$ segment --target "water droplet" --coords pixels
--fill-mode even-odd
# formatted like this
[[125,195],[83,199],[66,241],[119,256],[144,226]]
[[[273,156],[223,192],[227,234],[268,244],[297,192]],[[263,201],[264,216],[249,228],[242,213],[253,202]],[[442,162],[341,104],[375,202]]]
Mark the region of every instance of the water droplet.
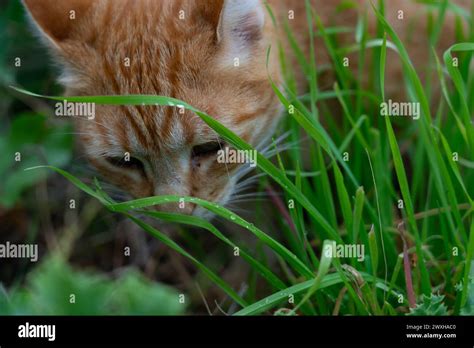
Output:
[[231,215],[230,218],[232,220],[236,220],[236,217],[233,215]]

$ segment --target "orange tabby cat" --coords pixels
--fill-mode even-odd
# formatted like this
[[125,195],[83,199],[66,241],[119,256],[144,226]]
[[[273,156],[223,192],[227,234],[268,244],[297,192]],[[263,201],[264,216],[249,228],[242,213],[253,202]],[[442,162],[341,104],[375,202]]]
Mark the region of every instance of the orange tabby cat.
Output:
[[[60,80],[66,88],[66,95],[113,95],[142,94],[163,95],[181,99],[212,116],[253,146],[261,146],[272,135],[281,113],[281,107],[268,81],[268,72],[277,83],[281,82],[276,46],[278,35],[262,0],[24,0],[27,9],[63,69]],[[193,113],[176,108],[143,106],[131,107],[97,106],[95,121],[76,121],[81,144],[90,162],[111,182],[136,197],[172,194],[183,196],[193,196],[224,204],[229,200],[243,171],[238,164],[220,163],[216,160],[217,152],[227,145]],[[300,42],[306,47],[308,43],[304,0],[268,0],[279,19],[288,18],[290,10],[294,12],[294,19],[289,19]],[[341,13],[336,12],[338,1],[314,1],[314,8],[325,24],[332,23],[354,26],[357,12]],[[407,0],[389,0],[387,7],[387,16],[398,30],[404,31],[405,23],[394,20],[397,9],[404,8],[406,17],[413,16],[420,7]],[[204,216],[202,209],[190,204],[183,209],[171,204],[159,207],[164,210]],[[397,69],[388,70],[387,82],[393,80],[396,88],[400,88]],[[316,46],[320,64],[326,62],[319,42]],[[266,65],[266,53],[269,45],[273,46],[268,71]],[[416,48],[416,54],[424,57],[429,48]],[[368,1],[358,0],[358,11],[367,6]],[[124,153],[131,153],[130,161],[124,161]],[[447,36],[452,44],[452,28]],[[373,15],[370,26],[374,23]]]

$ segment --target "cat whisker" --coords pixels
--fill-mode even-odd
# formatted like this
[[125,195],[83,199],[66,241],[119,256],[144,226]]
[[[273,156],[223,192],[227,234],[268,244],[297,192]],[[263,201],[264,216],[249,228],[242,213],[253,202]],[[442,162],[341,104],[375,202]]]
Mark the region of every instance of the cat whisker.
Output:
[[[249,177],[244,180],[238,182],[235,187],[236,189],[236,190],[242,187],[243,186],[245,186],[250,183],[253,184],[260,178],[266,175],[266,173],[260,173]],[[240,179],[240,177],[237,178]]]
[[262,151],[261,153],[264,157],[269,158],[270,158],[282,152],[293,149],[297,149],[300,147],[298,147],[304,139],[298,139],[300,140],[296,140],[289,142],[281,144],[281,142],[272,144]]
[[261,153],[266,151],[270,148],[275,144],[278,144],[282,142],[290,136],[291,132],[287,131],[275,139],[271,138],[267,138],[255,147],[257,151],[261,152]]
[[268,200],[267,199],[262,199],[264,198],[260,199],[248,199],[236,200],[232,201],[232,204],[237,204],[248,203],[253,202],[251,203],[260,202],[265,202]]
[[[242,214],[247,213],[250,211],[241,207],[235,206],[234,204],[230,203],[229,204],[225,204],[224,207],[226,207],[226,208],[234,213]],[[225,219],[219,216],[218,217],[223,219],[223,221],[227,221]]]
[[254,168],[245,166],[241,166],[243,167],[239,168],[235,175],[235,177],[237,181],[244,177],[248,174],[254,170],[256,169]]
[[264,192],[250,192],[252,193],[247,193],[239,194],[232,197],[237,199],[244,198],[251,198],[256,197],[254,198],[263,197],[267,197],[268,195],[268,193]]
[[252,188],[255,188],[258,181],[258,178],[255,178],[251,180],[245,180],[246,182],[237,185],[234,190],[234,194],[239,194],[244,192]]
[[235,193],[239,194],[246,191],[251,188],[254,187],[255,187],[255,182],[250,182],[245,185],[243,185],[235,189]]
[[230,198],[227,204],[247,203],[250,202],[266,201],[269,195],[265,192],[250,192],[252,193],[248,193],[238,194],[234,193]]

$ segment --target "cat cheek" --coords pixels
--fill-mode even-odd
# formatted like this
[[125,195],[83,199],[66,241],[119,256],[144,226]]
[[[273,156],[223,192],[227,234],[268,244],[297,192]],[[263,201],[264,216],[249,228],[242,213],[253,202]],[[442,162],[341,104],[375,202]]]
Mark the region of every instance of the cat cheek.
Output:
[[139,174],[117,169],[109,165],[105,162],[99,161],[94,158],[89,158],[89,160],[96,169],[103,175],[106,180],[121,190],[129,194],[135,198],[141,198],[153,196],[154,188],[152,184],[145,178]]

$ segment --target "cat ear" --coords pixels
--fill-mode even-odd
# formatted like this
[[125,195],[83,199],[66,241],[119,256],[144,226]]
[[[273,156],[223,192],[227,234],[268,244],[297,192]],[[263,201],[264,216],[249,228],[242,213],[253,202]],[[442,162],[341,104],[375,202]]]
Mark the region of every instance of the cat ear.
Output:
[[80,25],[89,14],[94,0],[22,0],[25,6],[34,22],[44,37],[48,39],[54,46],[59,47],[63,41],[77,39],[80,34]]
[[252,47],[262,39],[263,29],[265,22],[265,14],[262,2],[261,0],[225,0],[217,29],[217,38],[219,43],[224,45],[227,52],[234,57],[238,57],[249,53]]

